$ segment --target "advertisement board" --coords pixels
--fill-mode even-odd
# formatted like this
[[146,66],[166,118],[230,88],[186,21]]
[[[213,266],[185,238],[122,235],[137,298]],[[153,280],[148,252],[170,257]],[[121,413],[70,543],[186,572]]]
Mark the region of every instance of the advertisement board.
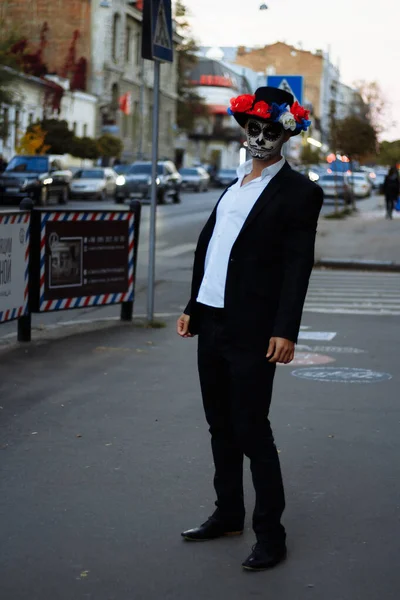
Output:
[[135,227],[135,215],[131,212],[97,212],[69,211],[67,212],[43,212],[40,216],[40,276],[39,311],[43,312],[126,302],[133,300],[134,281]]
[[25,314],[27,302],[28,290],[29,235],[30,213],[2,213],[0,217],[0,323],[18,318]]

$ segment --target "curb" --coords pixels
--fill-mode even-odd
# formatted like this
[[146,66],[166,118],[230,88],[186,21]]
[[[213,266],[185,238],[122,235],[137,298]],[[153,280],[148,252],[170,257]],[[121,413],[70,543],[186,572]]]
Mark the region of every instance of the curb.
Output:
[[362,259],[344,259],[322,258],[315,262],[314,267],[319,268],[349,270],[360,270],[382,272],[395,272],[400,273],[400,263],[396,263],[392,261],[366,260]]

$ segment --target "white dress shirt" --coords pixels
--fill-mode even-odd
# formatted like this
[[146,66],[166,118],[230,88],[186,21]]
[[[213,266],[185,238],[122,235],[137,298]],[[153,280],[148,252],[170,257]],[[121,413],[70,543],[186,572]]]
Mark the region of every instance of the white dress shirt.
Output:
[[216,222],[212,236],[208,246],[205,262],[204,276],[198,294],[197,301],[208,306],[223,308],[224,304],[225,287],[229,260],[232,248],[251,210],[262,192],[275,175],[279,172],[285,163],[285,159],[283,157],[280,161],[264,169],[259,177],[242,186],[243,178],[252,171],[252,160],[240,165],[237,171],[238,181],[232,186],[228,190],[220,201],[217,209]]

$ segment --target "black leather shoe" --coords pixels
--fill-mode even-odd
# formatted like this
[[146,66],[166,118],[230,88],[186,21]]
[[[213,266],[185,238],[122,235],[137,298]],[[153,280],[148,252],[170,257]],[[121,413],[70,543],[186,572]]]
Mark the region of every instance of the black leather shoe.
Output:
[[247,559],[242,563],[242,567],[247,570],[254,571],[260,571],[272,568],[281,562],[286,558],[287,552],[285,543],[274,545],[261,542],[257,542],[253,547],[251,553]]
[[236,527],[229,527],[217,519],[211,517],[204,523],[198,527],[184,531],[181,534],[184,539],[188,541],[206,541],[225,536],[232,536],[241,535],[243,532],[243,525]]

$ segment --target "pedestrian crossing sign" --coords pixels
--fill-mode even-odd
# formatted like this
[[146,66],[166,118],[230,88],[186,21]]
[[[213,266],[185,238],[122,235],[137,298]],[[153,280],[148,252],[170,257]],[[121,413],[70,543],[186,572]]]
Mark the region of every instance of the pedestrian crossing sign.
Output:
[[273,75],[267,77],[267,85],[281,89],[286,91],[290,93],[294,96],[294,100],[299,102],[298,103],[303,105],[303,76],[299,75]]
[[172,19],[171,0],[148,0],[144,2],[143,10],[142,33],[142,57],[151,60],[155,60],[169,62],[173,62],[173,40]]

